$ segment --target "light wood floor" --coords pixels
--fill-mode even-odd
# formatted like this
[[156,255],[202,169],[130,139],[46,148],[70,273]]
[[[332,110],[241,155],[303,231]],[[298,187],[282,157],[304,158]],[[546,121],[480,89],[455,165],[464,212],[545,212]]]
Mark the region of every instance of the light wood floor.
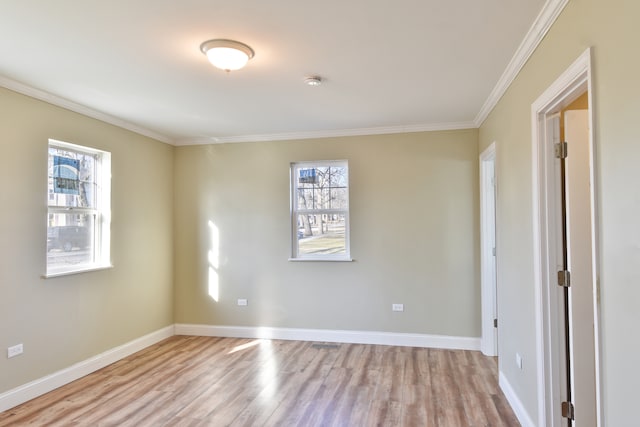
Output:
[[320,345],[308,342],[175,336],[45,395],[0,414],[0,426],[279,426],[402,426],[477,427],[520,426],[497,384],[496,361],[477,352],[350,344]]

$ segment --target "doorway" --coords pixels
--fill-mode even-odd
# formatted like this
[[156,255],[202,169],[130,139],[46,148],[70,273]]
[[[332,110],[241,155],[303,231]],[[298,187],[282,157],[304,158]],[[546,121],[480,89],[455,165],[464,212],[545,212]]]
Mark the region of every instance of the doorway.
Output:
[[[590,53],[588,49],[532,106],[534,197],[534,232],[535,256],[539,398],[539,423],[549,426],[588,427],[601,425],[599,362],[599,309],[597,295],[598,266],[595,209],[596,192],[594,182],[595,154],[593,140]],[[576,112],[567,107],[585,98],[588,109],[579,108]]]
[[498,344],[497,332],[498,328],[497,309],[497,282],[496,259],[496,181],[495,177],[496,163],[496,143],[494,142],[480,154],[480,210],[481,232],[481,313],[482,325],[481,348],[482,353],[488,356],[497,356]]

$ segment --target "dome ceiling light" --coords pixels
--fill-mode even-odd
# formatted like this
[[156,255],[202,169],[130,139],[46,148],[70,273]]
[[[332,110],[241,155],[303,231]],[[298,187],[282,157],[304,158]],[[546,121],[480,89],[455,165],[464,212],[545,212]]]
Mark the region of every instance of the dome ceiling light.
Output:
[[216,67],[228,72],[243,68],[254,55],[253,49],[247,45],[237,41],[225,39],[214,39],[203,42],[199,48],[207,57],[210,62]]

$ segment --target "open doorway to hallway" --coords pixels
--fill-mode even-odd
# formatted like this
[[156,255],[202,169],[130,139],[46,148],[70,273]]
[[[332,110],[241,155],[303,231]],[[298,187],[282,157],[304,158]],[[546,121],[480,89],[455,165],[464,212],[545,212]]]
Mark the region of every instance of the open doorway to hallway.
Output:
[[533,105],[534,199],[536,274],[536,287],[538,319],[538,337],[539,417],[549,426],[587,427],[600,425],[599,335],[597,285],[598,269],[594,174],[595,156],[593,140],[590,58],[590,51],[586,51]]
[[498,356],[498,331],[496,275],[496,183],[495,175],[496,167],[496,143],[494,142],[480,154],[480,205],[481,239],[481,306],[482,326],[481,349],[482,353],[488,356]]

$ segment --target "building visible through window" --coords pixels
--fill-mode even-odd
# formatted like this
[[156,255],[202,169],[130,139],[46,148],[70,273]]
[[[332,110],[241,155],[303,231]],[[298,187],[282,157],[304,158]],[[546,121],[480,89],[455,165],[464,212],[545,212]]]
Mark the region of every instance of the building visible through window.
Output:
[[106,152],[49,139],[48,154],[48,204],[47,227],[47,256],[46,275],[71,273],[110,266],[110,154]]

